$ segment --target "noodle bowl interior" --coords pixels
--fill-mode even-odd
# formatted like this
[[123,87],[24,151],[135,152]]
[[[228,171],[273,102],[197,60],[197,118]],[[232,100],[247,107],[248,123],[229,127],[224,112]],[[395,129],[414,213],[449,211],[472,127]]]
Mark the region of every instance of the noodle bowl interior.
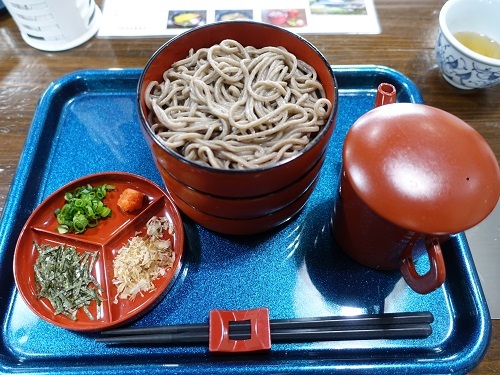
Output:
[[152,81],[146,89],[145,102],[148,109],[148,118],[152,130],[161,143],[189,160],[203,165],[221,169],[250,169],[269,166],[295,156],[307,146],[325,124],[332,110],[332,104],[326,97],[324,89],[313,67],[298,59],[282,47],[266,47],[258,49],[250,46],[245,47],[230,38],[210,47],[190,51],[186,58],[176,62],[164,72],[162,82]]

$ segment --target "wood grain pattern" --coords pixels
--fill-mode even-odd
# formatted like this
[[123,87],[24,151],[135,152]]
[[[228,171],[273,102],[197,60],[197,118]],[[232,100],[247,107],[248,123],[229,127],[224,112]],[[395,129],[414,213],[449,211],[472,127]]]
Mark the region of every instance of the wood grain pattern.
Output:
[[[405,0],[376,0],[375,4],[382,28],[381,35],[309,35],[305,37],[322,51],[331,64],[375,64],[389,66],[408,76],[419,87],[426,103],[454,114],[470,124],[488,141],[500,160],[500,86],[477,91],[461,91],[447,84],[441,76],[434,57],[434,46],[437,30],[439,10],[445,0],[421,0],[412,2]],[[94,38],[83,45],[68,51],[52,53],[37,50],[29,46],[23,41],[15,24],[8,14],[0,15],[0,211],[1,215],[38,99],[48,84],[60,76],[79,69],[102,68],[130,68],[143,67],[153,52],[165,42],[166,38],[130,39],[104,39]],[[495,374],[500,372],[500,320],[494,320],[492,337],[489,350],[481,363],[472,374]]]

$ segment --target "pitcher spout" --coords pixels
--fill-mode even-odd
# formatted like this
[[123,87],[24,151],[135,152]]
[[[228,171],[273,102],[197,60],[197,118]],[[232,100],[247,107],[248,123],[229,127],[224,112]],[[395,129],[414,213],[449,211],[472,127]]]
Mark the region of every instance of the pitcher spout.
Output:
[[374,106],[375,108],[386,104],[396,103],[396,89],[392,84],[386,83],[381,83],[378,87]]

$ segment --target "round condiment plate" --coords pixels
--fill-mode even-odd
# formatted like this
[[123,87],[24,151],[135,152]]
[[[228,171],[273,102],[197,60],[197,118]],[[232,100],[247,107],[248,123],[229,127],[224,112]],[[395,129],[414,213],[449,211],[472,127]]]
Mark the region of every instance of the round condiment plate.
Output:
[[[181,268],[184,245],[184,231],[181,217],[177,208],[165,191],[151,181],[133,174],[120,172],[111,172],[90,175],[76,180],[62,187],[45,199],[30,216],[22,229],[16,246],[13,265],[15,282],[21,296],[31,310],[42,319],[53,324],[67,329],[79,331],[97,331],[122,325],[143,315],[156,305],[170,290]],[[76,314],[76,320],[71,319],[62,314],[55,314],[52,305],[45,297],[37,298],[34,267],[40,252],[36,245],[56,247],[64,245],[76,247],[76,253],[97,252],[98,258],[90,274],[95,278],[102,288],[101,296],[103,300],[100,304],[92,301],[89,306],[90,318],[81,307]],[[153,216],[168,218],[174,229],[172,233],[168,230],[163,231],[163,239],[170,239],[175,258],[172,267],[163,275],[153,281],[155,289],[137,294],[133,300],[126,298],[115,298],[118,288],[113,284],[114,268],[113,262],[119,251],[134,236],[146,236],[146,224]],[[59,234],[56,229],[58,225],[54,211],[63,206],[65,193],[89,184],[95,187],[105,184],[113,185],[116,189],[108,191],[103,201],[111,210],[111,215],[99,221],[97,226],[78,234],[73,233]],[[123,211],[118,205],[118,200],[121,194],[127,187],[142,192],[145,196],[142,207],[130,212]]]

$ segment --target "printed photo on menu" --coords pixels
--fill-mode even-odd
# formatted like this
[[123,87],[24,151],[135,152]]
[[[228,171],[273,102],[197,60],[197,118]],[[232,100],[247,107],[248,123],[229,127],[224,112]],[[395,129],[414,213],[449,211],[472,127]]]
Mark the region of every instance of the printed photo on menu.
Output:
[[287,28],[288,27],[298,27],[298,28],[307,26],[307,22],[306,11],[305,9],[262,9],[262,21],[275,25]]
[[254,18],[253,9],[241,9],[229,10],[225,9],[223,10],[215,10],[215,21],[219,22],[222,21],[245,20],[253,20]]
[[367,15],[367,10],[366,5],[364,0],[310,0],[310,10],[312,14],[339,15]]
[[167,28],[190,28],[206,24],[206,10],[169,10],[168,17]]

